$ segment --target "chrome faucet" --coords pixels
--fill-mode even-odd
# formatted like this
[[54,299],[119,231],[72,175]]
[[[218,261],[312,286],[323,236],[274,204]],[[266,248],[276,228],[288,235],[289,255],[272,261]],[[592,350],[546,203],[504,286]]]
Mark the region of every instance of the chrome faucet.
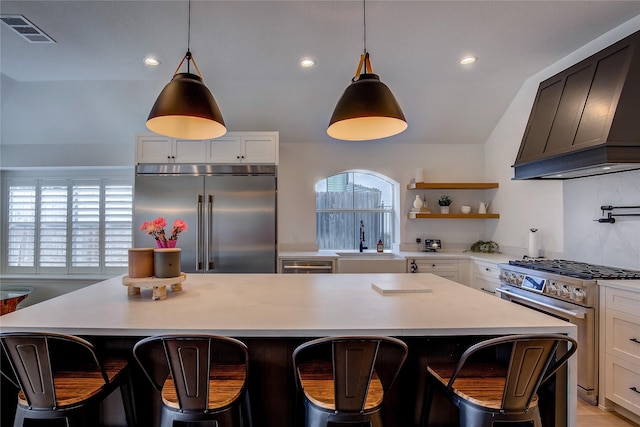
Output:
[[367,247],[363,246],[363,244],[365,241],[365,237],[364,224],[362,219],[360,222],[360,240],[359,251],[362,252],[363,252],[364,249],[368,249]]

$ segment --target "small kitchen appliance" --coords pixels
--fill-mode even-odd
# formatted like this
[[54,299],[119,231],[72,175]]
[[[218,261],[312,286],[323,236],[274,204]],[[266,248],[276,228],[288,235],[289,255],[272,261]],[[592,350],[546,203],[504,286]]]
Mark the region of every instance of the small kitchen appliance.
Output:
[[578,356],[578,397],[596,406],[598,399],[598,293],[597,280],[611,280],[640,279],[640,271],[630,270],[558,259],[529,258],[521,260],[513,260],[506,264],[499,264],[500,272],[500,286],[496,291],[500,294],[501,298],[567,321],[577,326]]
[[425,243],[424,250],[426,252],[436,252],[437,250],[441,250],[442,248],[441,240],[439,239],[425,239]]

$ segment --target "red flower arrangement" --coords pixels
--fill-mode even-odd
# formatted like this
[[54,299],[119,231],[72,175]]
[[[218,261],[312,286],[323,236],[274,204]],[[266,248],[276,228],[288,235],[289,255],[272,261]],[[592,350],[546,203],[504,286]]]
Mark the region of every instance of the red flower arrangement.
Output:
[[180,233],[188,230],[188,226],[187,223],[180,219],[175,219],[169,238],[166,237],[165,228],[167,225],[165,218],[159,217],[152,221],[145,222],[140,226],[140,230],[144,231],[148,234],[154,237],[157,242],[159,247],[174,247]]

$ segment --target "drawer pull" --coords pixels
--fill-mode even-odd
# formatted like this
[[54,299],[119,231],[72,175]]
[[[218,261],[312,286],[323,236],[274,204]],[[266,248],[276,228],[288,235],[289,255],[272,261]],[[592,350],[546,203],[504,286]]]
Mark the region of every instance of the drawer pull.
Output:
[[482,287],[480,289],[485,292],[490,294],[494,294],[494,296],[496,292],[491,290],[486,289]]
[[639,340],[636,338],[631,338],[630,341],[632,341],[632,342],[640,344],[640,340]]
[[629,388],[631,389],[629,390],[631,390],[636,393],[640,394],[640,390],[638,390],[638,388],[634,386]]

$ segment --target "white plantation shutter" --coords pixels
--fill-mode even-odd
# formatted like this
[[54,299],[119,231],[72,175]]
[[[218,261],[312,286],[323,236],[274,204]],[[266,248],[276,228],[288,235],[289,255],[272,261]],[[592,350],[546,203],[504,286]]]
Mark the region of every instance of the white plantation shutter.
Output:
[[67,264],[67,223],[68,201],[68,186],[66,181],[58,182],[53,182],[44,180],[40,188],[39,237],[39,266],[42,268],[66,268]]
[[13,268],[17,271],[31,271],[35,270],[35,247],[36,213],[36,185],[18,182],[14,182],[9,188],[7,194],[7,225],[6,236],[7,248],[6,252],[7,256],[7,266]]
[[100,210],[101,186],[99,182],[86,182],[74,184],[72,188],[71,237],[71,268],[78,268],[99,267],[100,263],[100,250],[101,246],[100,235]]
[[104,202],[104,238],[105,244],[104,265],[106,268],[113,267],[124,267],[128,266],[128,249],[133,246],[132,236],[133,208],[133,189],[131,185],[113,180],[105,185],[104,189],[105,193]]
[[68,179],[6,179],[6,226],[2,228],[6,238],[6,271],[18,273],[55,273],[118,274],[124,272],[128,264],[128,250],[132,245],[133,180],[129,178],[109,178]]

